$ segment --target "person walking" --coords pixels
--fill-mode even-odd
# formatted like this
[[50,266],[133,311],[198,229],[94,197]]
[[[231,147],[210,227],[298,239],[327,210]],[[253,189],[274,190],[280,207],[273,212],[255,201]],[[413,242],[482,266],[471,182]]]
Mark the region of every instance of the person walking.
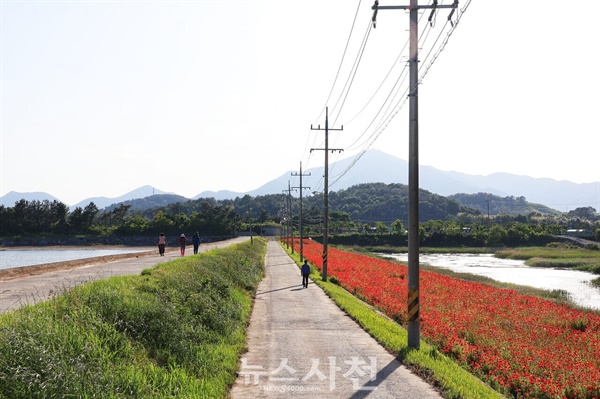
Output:
[[165,250],[165,248],[167,244],[167,240],[165,235],[163,234],[165,233],[160,233],[160,235],[157,241],[157,243],[159,250],[159,254],[160,256],[164,256]]
[[308,288],[308,281],[310,273],[310,267],[305,259],[303,266],[302,264],[301,268],[302,282],[303,288]]
[[194,251],[194,254],[197,254],[200,242],[200,240],[199,233],[197,232],[193,235],[192,239]]
[[186,247],[186,244],[188,240],[186,236],[182,233],[179,238],[178,240],[180,245],[180,250],[181,256],[184,256]]

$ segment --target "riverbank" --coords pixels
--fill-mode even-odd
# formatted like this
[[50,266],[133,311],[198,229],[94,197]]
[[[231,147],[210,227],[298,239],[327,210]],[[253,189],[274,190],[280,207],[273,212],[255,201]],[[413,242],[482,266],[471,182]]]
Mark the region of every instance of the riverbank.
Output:
[[[157,254],[157,249],[149,246],[146,251],[141,252],[127,253],[95,257],[36,265],[19,267],[7,269],[0,269],[0,281],[29,276],[37,275],[54,271],[71,269],[85,265],[101,264],[111,262],[118,260],[143,257]],[[132,247],[112,245],[98,245],[92,247],[70,246],[55,246],[13,247],[0,249],[0,256],[3,251],[8,249],[20,251],[33,250],[75,250],[88,249],[92,250],[97,249],[126,249]],[[166,248],[167,252],[179,251],[179,247]],[[140,247],[135,248],[140,250]]]

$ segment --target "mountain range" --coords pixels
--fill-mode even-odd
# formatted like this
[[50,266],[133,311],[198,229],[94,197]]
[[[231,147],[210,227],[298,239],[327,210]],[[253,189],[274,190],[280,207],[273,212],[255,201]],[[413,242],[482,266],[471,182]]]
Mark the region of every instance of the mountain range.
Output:
[[[472,175],[451,171],[443,171],[430,166],[420,166],[419,175],[419,187],[441,196],[448,196],[460,193],[468,194],[487,193],[502,196],[525,197],[528,202],[538,203],[563,212],[582,207],[592,207],[600,212],[600,182],[582,184],[545,178],[536,178],[506,173],[495,173],[488,175]],[[329,191],[336,191],[359,184],[379,182],[388,184],[393,183],[408,184],[408,162],[378,150],[370,150],[358,157],[354,156],[343,159],[331,164],[329,168]],[[254,190],[246,192],[236,192],[227,190],[202,192],[192,198],[232,199],[248,195],[252,197],[271,194],[280,194],[287,188],[293,174],[300,171],[289,171]],[[171,194],[184,200],[186,199],[160,190],[147,185],[115,198],[99,197],[88,198],[70,207],[84,207],[92,201],[101,209],[113,204],[154,195]],[[316,192],[323,192],[323,183],[324,167],[314,167],[303,172],[303,187]],[[0,205],[11,206],[20,199],[33,200],[58,200],[52,195],[40,192],[28,193],[10,192],[0,198]],[[292,184],[298,184],[297,176]]]

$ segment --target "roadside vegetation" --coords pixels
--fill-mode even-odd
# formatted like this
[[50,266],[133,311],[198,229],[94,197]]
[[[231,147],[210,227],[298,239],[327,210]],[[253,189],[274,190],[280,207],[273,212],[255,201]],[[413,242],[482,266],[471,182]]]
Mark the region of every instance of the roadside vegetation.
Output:
[[496,257],[507,259],[511,259],[524,260],[526,265],[533,267],[560,268],[577,270],[590,272],[596,274],[600,274],[600,247],[589,246],[589,248],[580,248],[558,244],[555,244],[544,247],[524,247],[501,250],[494,253]]
[[240,355],[245,349],[245,330],[251,311],[252,297],[264,273],[265,240],[255,239],[234,246],[164,263],[137,276],[115,277],[78,286],[48,301],[28,306],[0,316],[0,399],[66,398],[225,398],[234,381]]
[[[589,272],[600,275],[600,245],[589,245],[584,248],[580,248],[556,244],[545,247],[527,247],[502,250],[495,253],[496,256],[502,258],[524,260],[526,265],[533,267],[557,268],[578,270]],[[591,280],[591,284],[600,289],[600,277]]]

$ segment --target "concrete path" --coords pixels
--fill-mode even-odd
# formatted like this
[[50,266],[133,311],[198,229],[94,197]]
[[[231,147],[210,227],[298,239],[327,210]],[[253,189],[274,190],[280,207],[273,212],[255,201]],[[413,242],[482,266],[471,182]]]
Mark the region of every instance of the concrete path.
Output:
[[[24,305],[46,300],[66,289],[86,282],[118,275],[140,274],[142,270],[153,267],[157,264],[180,258],[179,248],[168,250],[163,257],[156,255],[140,256],[133,253],[131,258],[118,260],[107,263],[98,259],[89,259],[89,263],[79,267],[49,272],[41,274],[14,278],[4,280],[0,278],[0,313],[19,308]],[[218,242],[202,243],[199,248],[199,252],[204,252],[216,248],[224,247],[247,240],[250,237],[240,237]],[[189,245],[186,250],[185,256],[193,256],[193,248]]]
[[258,398],[400,398],[442,398],[430,386],[403,366],[333,303],[320,288],[311,282],[306,290],[302,288],[300,270],[277,242],[269,240],[266,258],[266,276],[259,285],[248,333],[248,352],[242,357],[238,379],[230,392],[233,399]]

